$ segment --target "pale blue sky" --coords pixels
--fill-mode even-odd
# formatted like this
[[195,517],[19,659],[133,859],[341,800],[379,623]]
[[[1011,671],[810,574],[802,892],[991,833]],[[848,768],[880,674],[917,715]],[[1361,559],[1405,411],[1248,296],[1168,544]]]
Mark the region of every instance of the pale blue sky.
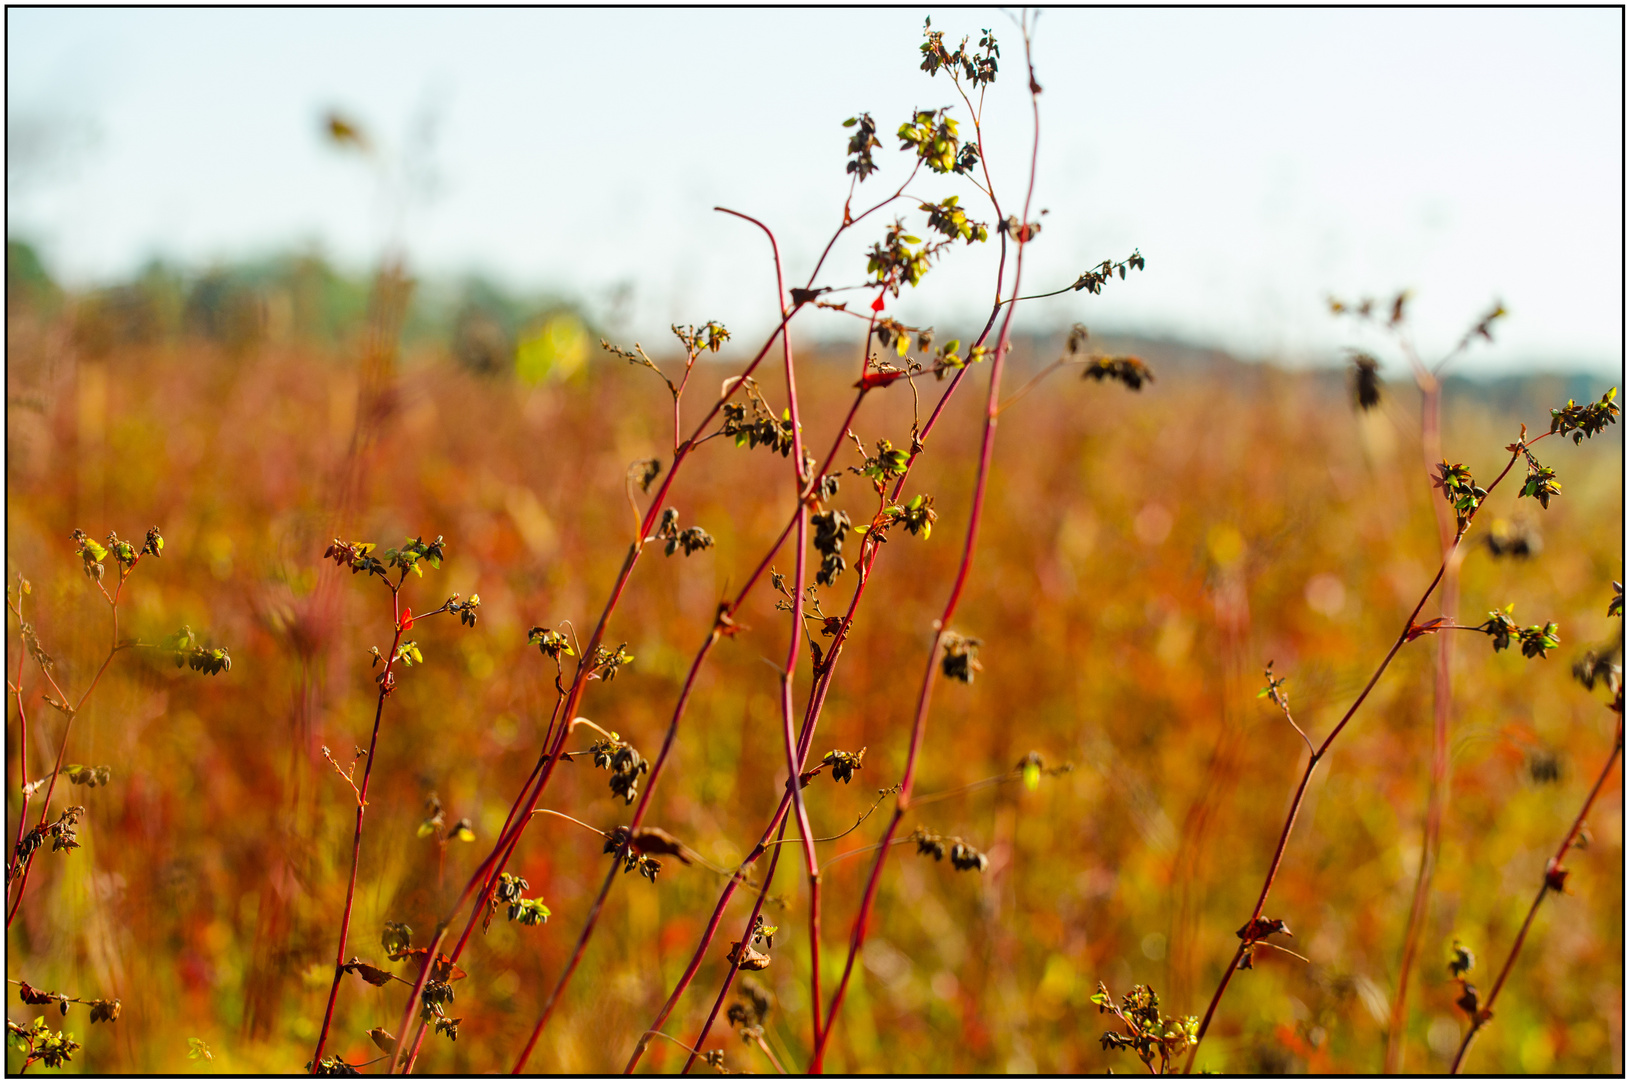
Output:
[[[631,287],[628,335],[659,341],[668,322],[718,318],[745,334],[767,327],[773,288],[760,235],[710,210],[721,203],[762,217],[778,230],[793,279],[803,275],[837,220],[845,191],[843,118],[868,109],[888,135],[912,109],[953,103],[953,88],[916,70],[923,9],[878,11],[12,10],[8,14],[9,229],[39,243],[53,271],[75,284],[112,280],[157,254],[197,265],[313,245],[353,269],[368,266],[394,227],[369,170],[318,138],[318,117],[334,106],[360,119],[393,160],[411,157],[416,132],[432,118],[434,196],[411,203],[397,230],[414,270],[434,277],[481,269],[519,288],[557,288],[603,312],[617,286]],[[1474,363],[1497,370],[1522,360],[1619,371],[1623,359],[1621,10],[1056,10],[1041,14],[1036,47],[1043,129],[1036,205],[1052,210],[1030,254],[1029,284],[1058,288],[1091,263],[1141,248],[1149,270],[1099,297],[1078,293],[1029,308],[1031,327],[1072,322],[1175,335],[1295,360],[1334,355],[1351,333],[1325,316],[1322,297],[1414,289],[1420,343],[1443,351],[1494,297],[1511,309],[1499,346]],[[933,19],[953,40],[989,25],[1003,39],[1006,76],[991,91],[984,125],[995,182],[1012,202],[1022,182],[1031,130],[1016,30],[1000,11],[945,9]],[[895,313],[958,334],[986,312],[989,265],[980,251],[955,256]],[[873,229],[837,250],[830,283],[858,281]],[[59,133],[45,161],[18,153],[42,123]],[[871,189],[905,174],[891,138]],[[954,182],[938,177],[918,187],[925,197],[957,193]],[[961,186],[962,203],[986,217],[977,191]]]

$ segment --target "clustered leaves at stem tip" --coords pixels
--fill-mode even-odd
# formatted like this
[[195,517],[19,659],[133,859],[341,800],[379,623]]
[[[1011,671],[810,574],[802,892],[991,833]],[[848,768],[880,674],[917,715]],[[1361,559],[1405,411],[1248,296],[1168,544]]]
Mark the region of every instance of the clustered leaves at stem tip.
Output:
[[1563,408],[1551,410],[1551,423],[1550,432],[1563,436],[1570,435],[1576,444],[1602,431],[1604,427],[1616,422],[1621,410],[1615,401],[1617,389],[1613,386],[1603,394],[1598,402],[1579,406],[1572,398]]
[[444,556],[445,540],[440,535],[432,542],[426,542],[420,537],[406,539],[401,548],[389,548],[375,556],[377,545],[373,543],[349,542],[335,538],[324,553],[324,559],[332,559],[336,564],[349,567],[353,574],[366,572],[388,579],[389,570],[400,570],[402,580],[409,571],[418,576],[422,576],[421,562],[428,563],[432,568],[440,569]]
[[32,1024],[22,1025],[7,1019],[7,1040],[9,1048],[21,1051],[24,1055],[24,1065],[38,1062],[49,1068],[60,1068],[71,1060],[73,1056],[81,1047],[71,1034],[64,1031],[51,1032],[43,1016],[36,1018]]
[[620,739],[618,733],[612,732],[608,738],[602,738],[593,743],[590,747],[595,767],[609,770],[609,786],[612,793],[624,799],[625,804],[630,805],[637,797],[636,785],[641,774],[649,771],[649,763],[628,743]]
[[189,626],[185,626],[163,641],[160,647],[173,655],[176,668],[187,666],[193,670],[215,675],[231,669],[231,659],[227,647],[208,647],[200,644]]
[[539,897],[527,898],[522,893],[530,887],[526,879],[518,875],[505,872],[500,874],[490,902],[490,907],[494,909],[501,905],[507,905],[507,916],[509,921],[516,921],[525,926],[534,926],[546,923],[552,912]]
[[[1093,295],[1099,295],[1102,288],[1116,273],[1121,281],[1126,279],[1129,270],[1144,271],[1146,263],[1145,257],[1136,249],[1130,256],[1123,260],[1105,259],[1100,263],[1082,273],[1071,287],[1073,291],[1088,291]],[[1027,227],[1037,231],[1038,227],[1037,223],[1032,223]]]
[[626,652],[627,643],[623,642],[614,651],[603,645],[596,647],[590,663],[590,678],[599,678],[606,682],[612,681],[621,668],[635,659],[633,655]]
[[866,747],[855,753],[842,750],[830,750],[821,762],[830,768],[833,781],[839,781],[845,784],[850,782],[856,770],[861,769]]
[[951,53],[943,43],[942,31],[932,31],[929,16],[925,23],[924,33],[925,39],[920,49],[923,58],[919,69],[934,77],[941,69],[957,80],[963,77],[975,87],[983,87],[995,83],[998,73],[999,45],[991,30],[984,28],[975,51],[968,52],[966,48],[969,37],[963,37],[959,46]]
[[940,174],[970,174],[979,161],[975,143],[961,144],[957,122],[949,116],[947,107],[934,110],[916,110],[910,119],[901,124],[897,132],[900,143],[899,149],[914,151],[921,162],[933,172]]
[[1453,507],[1457,517],[1457,531],[1461,534],[1487,494],[1486,490],[1476,485],[1469,470],[1462,463],[1454,464],[1443,460],[1437,467],[1437,474],[1433,479],[1434,486],[1442,491],[1444,499]]
[[24,981],[19,981],[19,997],[23,1004],[53,1006],[59,1009],[59,1015],[66,1016],[72,1003],[87,1005],[90,1009],[91,1024],[103,1022],[111,1023],[118,1019],[122,1011],[121,999],[83,999],[65,994],[39,990]]
[[560,631],[539,626],[533,626],[528,633],[528,643],[537,645],[541,653],[548,656],[558,662],[561,656],[572,656],[576,655],[567,636]]
[[[1116,381],[1133,391],[1138,391],[1147,383],[1155,381],[1155,377],[1149,366],[1139,358],[1127,355],[1115,356],[1096,354],[1084,359],[1082,378],[1097,381]],[[1080,354],[1088,338],[1088,329],[1082,324],[1075,323],[1066,341],[1066,351],[1069,356]]]
[[874,455],[865,455],[863,466],[848,467],[852,473],[870,478],[878,487],[886,482],[901,476],[908,467],[910,459],[909,451],[899,448],[895,448],[887,438],[877,438]]
[[762,396],[754,380],[748,377],[743,382],[749,401],[750,418],[746,403],[726,403],[722,408],[723,421],[719,434],[734,438],[736,447],[754,448],[764,446],[786,458],[794,447],[794,429],[788,407],[777,418]]
[[1543,658],[1560,644],[1556,623],[1521,627],[1512,620],[1513,603],[1503,608],[1489,612],[1488,621],[1475,628],[1491,637],[1494,651],[1501,651],[1509,647],[1515,640],[1519,642],[1522,654],[1527,658]]
[[75,850],[81,846],[77,838],[77,828],[80,818],[85,812],[85,806],[70,806],[63,811],[55,821],[41,824],[25,833],[16,844],[10,870],[12,875],[19,875],[29,859],[49,838],[52,852]]
[[1104,983],[1098,983],[1097,991],[1090,999],[1103,1014],[1110,1013],[1125,1027],[1124,1033],[1108,1031],[1101,1036],[1102,1049],[1133,1050],[1149,1070],[1162,1074],[1169,1072],[1182,1053],[1197,1043],[1199,1023],[1195,1016],[1165,1017],[1161,1012],[1156,992],[1144,985],[1135,985],[1120,1004],[1116,1004]]
[[857,128],[848,140],[847,153],[851,157],[846,166],[847,173],[856,175],[858,181],[863,181],[880,167],[874,162],[873,151],[882,145],[877,135],[875,120],[867,111],[842,122],[845,128]]

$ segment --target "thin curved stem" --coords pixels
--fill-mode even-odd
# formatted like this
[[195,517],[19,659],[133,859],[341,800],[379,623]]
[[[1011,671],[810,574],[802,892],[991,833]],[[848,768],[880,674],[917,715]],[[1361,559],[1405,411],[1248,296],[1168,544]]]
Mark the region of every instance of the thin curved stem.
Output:
[[1613,747],[1600,774],[1556,854],[1549,862],[1545,871],[1543,884],[1532,904],[1491,991],[1473,1018],[1454,1058],[1450,1071],[1454,1075],[1458,1073],[1479,1030],[1492,1019],[1494,1005],[1519,955],[1537,912],[1546,896],[1552,891],[1561,891],[1564,879],[1563,861],[1580,834],[1588,814],[1614,769],[1623,748],[1623,734],[1622,719],[1618,716]]
[[[1449,739],[1452,710],[1451,664],[1453,640],[1443,634],[1436,643],[1429,795],[1421,855],[1405,929],[1383,1065],[1387,1074],[1401,1070],[1404,1061],[1409,983],[1427,913],[1434,870],[1439,855],[1440,838],[1449,790]],[[1420,424],[1425,476],[1441,458],[1441,382],[1424,367],[1404,335],[1399,336],[1422,394]],[[1432,499],[1441,553],[1447,566],[1441,589],[1440,617],[1453,619],[1458,603],[1458,562],[1449,557],[1455,528],[1452,512],[1442,499]]]
[[[749,942],[767,896],[767,891],[776,871],[781,849],[777,844],[771,855],[762,886],[739,940],[743,944]],[[723,983],[709,1015],[700,1033],[694,1041],[694,1048],[703,1045],[718,1015],[739,968],[736,964],[730,963],[727,968]],[[693,1049],[681,1073],[687,1074],[699,1055],[698,1049]],[[789,824],[789,817],[782,817],[779,826],[779,834],[782,839]]]
[[[311,1064],[312,1075],[316,1075],[321,1067],[322,1055],[331,1026],[338,992],[344,973],[345,955],[358,873],[363,826],[371,774],[376,758],[376,750],[384,703],[392,688],[392,671],[403,632],[398,588],[392,588],[393,622],[395,626],[394,639],[379,684],[379,689],[363,780],[357,796],[356,819],[353,841],[352,860],[341,923],[334,974],[322,1024]],[[425,971],[434,966],[432,952],[425,962]]]
[[[1310,780],[1318,764],[1354,717],[1402,646],[1407,643],[1416,627],[1417,617],[1440,584],[1469,527],[1491,494],[1507,475],[1521,454],[1516,450],[1501,473],[1487,486],[1485,495],[1458,531],[1435,576],[1410,613],[1402,629],[1359,695],[1329,734],[1311,756],[1292,801],[1257,902],[1244,928],[1250,927],[1260,917],[1281,864]],[[1197,1036],[1187,1057],[1183,1072],[1191,1072],[1198,1050],[1227,987],[1250,945],[1246,939],[1237,949],[1226,969],[1206,1011]]]
[[[722,635],[724,623],[720,620],[712,628],[691,665],[660,751],[646,783],[629,826],[629,836],[641,825],[671,753],[697,677],[711,649]],[[602,902],[613,879],[613,873],[600,893],[600,899],[591,909],[572,959],[548,1000],[543,1015],[518,1066],[523,1066],[552,1009],[587,945],[602,908]],[[724,608],[725,614],[737,611],[770,565],[775,554],[784,543],[792,528],[805,518],[805,507],[799,502],[799,507],[732,602]],[[824,468],[828,469],[840,448],[844,434],[851,424],[865,393],[862,389],[856,397],[825,459]],[[810,485],[823,470],[818,470],[809,480]],[[799,550],[805,549],[805,543],[799,543]]]
[[[959,605],[971,568],[983,512],[997,426],[1000,385],[1016,304],[1008,305],[992,362],[982,445],[963,555],[951,591],[936,626],[918,702],[898,803],[876,855],[850,937],[849,952],[808,1071],[821,1073],[831,1034],[848,986],[856,957],[864,942],[881,874],[897,828],[909,804],[939,664],[939,656],[944,635]],[[1037,171],[1040,132],[1037,83],[1033,74],[1031,42],[1024,26],[1025,57],[1028,61],[1034,128],[1028,189],[1025,198],[1022,222],[1025,236]],[[1019,293],[1026,245],[1019,239],[1012,292]]]
[[[112,643],[109,651],[87,687],[69,712],[36,828],[43,827],[46,823],[65,757],[66,748],[74,721],[115,657],[124,647],[118,641],[118,623],[117,602],[128,574],[127,569],[121,576],[113,594],[109,595],[98,581],[97,586],[110,604],[112,623]],[[30,857],[22,865],[17,891],[7,915],[6,925],[8,929],[18,913],[29,882],[34,859]],[[65,701],[66,697],[47,670],[46,677],[58,694],[58,699]],[[16,855],[10,861],[12,873],[8,878],[16,874]],[[21,710],[20,679],[19,674],[19,710]],[[27,803],[25,794],[25,813]]]
[[[523,811],[499,837],[490,855],[478,866],[444,922],[449,922],[478,892],[484,902],[530,822],[532,813],[550,781],[570,725],[563,724],[544,748],[540,770],[533,773]],[[731,382],[674,455],[673,463],[650,505],[639,532],[640,540],[651,533],[678,473],[699,440],[701,434],[762,361],[780,335],[784,332],[793,313],[784,315],[742,374]],[[577,650],[579,663],[564,702],[563,716],[575,716],[589,680],[591,659],[602,642],[610,618],[617,607],[644,547],[641,541],[631,546],[586,648]],[[452,959],[456,960],[480,912],[479,902],[470,911],[469,919]],[[410,1072],[427,1028],[420,1027],[405,1067]],[[407,1033],[403,1032],[402,1042],[407,1042]]]

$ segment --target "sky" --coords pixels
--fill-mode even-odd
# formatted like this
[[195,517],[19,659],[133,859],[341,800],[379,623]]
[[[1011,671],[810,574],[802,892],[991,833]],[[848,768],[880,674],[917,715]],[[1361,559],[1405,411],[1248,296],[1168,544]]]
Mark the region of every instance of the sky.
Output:
[[[118,280],[157,256],[193,267],[311,249],[360,272],[394,248],[425,278],[482,273],[515,288],[569,296],[628,336],[659,342],[668,323],[720,319],[741,335],[764,332],[776,317],[772,265],[763,234],[713,206],[749,212],[775,229],[790,279],[801,284],[837,224],[848,190],[843,119],[869,110],[884,137],[880,171],[859,187],[855,208],[890,194],[909,169],[891,134],[913,109],[948,105],[967,131],[968,111],[947,80],[918,70],[923,16],[952,43],[990,27],[1002,41],[1002,75],[987,95],[982,122],[990,176],[1007,209],[1020,205],[1034,132],[1017,25],[1000,9],[777,10],[8,10],[8,235],[34,242],[58,279],[82,287]],[[1142,252],[1148,269],[1095,295],[1078,292],[1028,304],[1019,324],[1176,337],[1297,364],[1339,358],[1341,347],[1376,342],[1328,316],[1325,299],[1411,291],[1415,341],[1424,356],[1444,354],[1494,301],[1509,309],[1494,347],[1477,350],[1457,369],[1495,373],[1531,366],[1621,371],[1623,351],[1622,10],[1042,10],[1034,38],[1041,124],[1034,206],[1050,211],[1027,256],[1023,292],[1061,288],[1100,260]],[[956,251],[889,313],[964,338],[980,328],[992,296],[994,246]],[[890,214],[884,211],[837,244],[821,284],[855,284]],[[960,179],[932,176],[911,188],[924,199],[956,194],[975,219],[990,220],[985,196]],[[320,120],[333,109],[356,120],[377,149],[369,158],[327,141]]]

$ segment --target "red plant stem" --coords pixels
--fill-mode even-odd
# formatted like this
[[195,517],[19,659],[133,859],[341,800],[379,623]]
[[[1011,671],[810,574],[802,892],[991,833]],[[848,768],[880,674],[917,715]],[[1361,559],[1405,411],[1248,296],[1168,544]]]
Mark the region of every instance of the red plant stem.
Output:
[[[821,967],[818,861],[800,779],[802,767],[793,717],[794,709],[793,686],[803,635],[803,610],[806,576],[808,515],[807,511],[808,487],[814,478],[805,476],[800,418],[791,342],[787,333],[782,339],[789,412],[792,429],[795,488],[798,498],[796,559],[787,655],[781,676],[781,707],[788,779],[803,849],[809,885],[810,986],[813,1039],[816,1044],[820,1038]],[[773,250],[780,307],[785,310],[782,264],[774,235],[762,221],[727,210],[757,225],[766,233]],[[766,893],[760,893],[756,906],[759,911]],[[847,425],[837,434],[838,448]],[[732,981],[732,969],[724,984]]]
[[[698,1057],[698,1048],[713,1025],[739,968],[736,964],[731,963],[727,967],[723,983],[698,1039],[690,1044],[691,1052],[682,1070],[683,1075],[688,1073]],[[761,887],[740,939],[743,951],[744,945],[749,942],[768,894],[768,888],[773,879],[783,845],[776,843]],[[778,839],[783,840],[790,820],[782,816],[778,832]],[[797,778],[794,774],[790,782],[793,788],[800,788]],[[815,997],[813,1002],[816,1009],[819,1001]],[[804,847],[813,846],[805,842]]]
[[[778,828],[782,836],[786,813],[791,803],[788,790],[781,801],[769,828],[757,845],[731,877],[703,932],[697,948],[677,985],[649,1030],[658,1032],[697,973],[725,913],[729,902],[743,879],[743,874],[768,848],[767,842]],[[630,1073],[641,1057],[648,1042],[648,1037],[641,1038],[623,1072]],[[765,881],[758,891],[766,894],[769,881]]]
[[[1251,916],[1244,926],[1249,927],[1260,917],[1285,854],[1286,846],[1314,771],[1333,743],[1353,718],[1412,631],[1418,615],[1445,575],[1448,565],[1460,547],[1469,525],[1521,455],[1516,450],[1502,471],[1486,488],[1486,493],[1457,534],[1430,584],[1413,609],[1398,636],[1359,695],[1330,733],[1311,755],[1292,801],[1258,900]],[[1234,954],[1207,1009],[1197,1037],[1187,1057],[1183,1072],[1190,1074],[1198,1050],[1233,974],[1249,948],[1249,942],[1245,939]]]
[[[691,665],[662,745],[628,827],[629,836],[640,827],[675,743],[679,727],[700,670],[712,647],[722,635],[722,623],[715,623]],[[515,1068],[516,1072],[522,1070],[558,1000],[580,961],[601,912],[604,900],[616,876],[617,864],[622,853],[618,852],[595,903],[591,908],[571,958],[545,1004],[543,1012]],[[726,610],[732,617],[768,568],[794,526],[805,523],[804,507],[799,502],[799,507]],[[822,468],[816,471],[815,477],[829,470],[866,392],[862,389],[856,397],[836,436]],[[805,534],[799,538],[799,550],[805,547]]]
[[[420,973],[406,1002],[401,1019],[395,1030],[405,1033],[410,1025],[414,1011],[432,968],[427,962],[421,968]],[[535,779],[542,766],[540,758],[524,787],[518,792],[501,831],[507,831],[529,786]],[[443,922],[437,929],[436,935],[426,955],[432,957],[437,953],[445,936],[447,925]],[[391,1057],[390,1073],[394,1071],[405,1042],[405,1037],[397,1040],[397,1046]],[[466,927],[458,948],[459,953],[474,925],[473,919]],[[414,1058],[426,1031],[421,1028],[412,1050]],[[553,722],[557,720],[559,706],[563,700],[563,696],[556,701],[554,714],[550,724],[551,732]]]
[[[970,571],[982,517],[997,425],[1000,386],[1016,305],[1013,301],[1007,308],[992,362],[982,447],[964,551],[951,592],[936,626],[923,680],[898,802],[878,849],[852,929],[848,956],[809,1066],[809,1073],[821,1073],[832,1030],[845,995],[857,955],[864,942],[881,874],[903,815],[907,812],[935,682],[943,636],[956,611]],[[1034,77],[1030,44],[1025,27],[1024,34],[1034,125],[1028,188],[1025,197],[1012,291],[1014,297],[1019,294],[1026,244],[1022,238],[1026,234],[1037,171],[1039,136],[1038,84]]]
[[[512,837],[506,836],[500,836],[498,843],[489,857],[477,869],[454,908],[454,913],[469,897],[477,881],[482,877],[486,877],[486,888],[482,891],[488,893],[518,840],[520,834],[529,822],[529,810],[534,808],[536,803],[540,798],[541,791],[545,787],[552,770],[552,764],[557,758],[557,754],[545,752],[541,764],[545,762],[547,766],[540,778],[534,781],[535,786],[529,806],[528,811],[514,827]],[[695,439],[698,435],[717,413],[725,402],[750,374],[766,354],[767,350],[772,346],[775,335],[771,334],[758,354],[742,374],[740,378],[723,396],[713,407],[706,417],[696,429],[696,436],[692,436],[689,442],[678,448],[672,469],[668,473],[667,479],[662,486],[648,513],[641,529],[641,537],[648,534],[654,515],[659,508],[669,487],[678,469],[687,453],[695,444]],[[832,237],[808,281],[808,288],[812,287],[813,282],[835,242],[844,231],[860,220],[899,197],[919,168],[919,160],[915,168],[897,193],[861,214],[858,218],[847,218]],[[610,613],[619,597],[631,570],[632,563],[636,561],[640,548],[635,547],[624,566],[621,578],[613,591],[611,599],[601,617],[600,621],[588,650],[589,656],[600,637]],[[566,716],[575,711],[575,705],[580,699],[579,687],[583,680],[580,666],[567,701]],[[961,378],[966,373],[962,368],[956,375],[940,401],[938,407],[934,412],[932,419],[934,421]],[[803,306],[803,302],[799,301],[784,314],[775,334],[785,332],[788,322]],[[454,960],[461,951],[463,944],[468,940],[470,930],[479,911],[478,904],[470,917],[470,921],[461,938],[457,950],[453,955]],[[424,1030],[420,1029],[405,1069],[410,1072],[424,1036]],[[837,642],[833,642],[831,657],[827,661],[827,668],[834,666],[834,657],[842,636],[838,634]],[[794,400],[793,403],[793,431],[795,439],[800,439],[799,426],[795,423]],[[562,745],[564,734],[568,729],[568,723],[554,744],[555,746]],[[1003,237],[1002,240],[1001,267],[1003,273],[1005,253]],[[801,450],[797,449],[797,464],[800,476],[801,467]],[[422,988],[422,978],[414,991],[414,1001]],[[654,773],[652,772],[651,783],[646,786],[646,795],[653,787]],[[444,929],[437,933],[436,939],[437,943],[444,938]],[[857,400],[847,420],[850,424],[853,413],[858,408]],[[775,245],[776,268],[779,272],[777,245]],[[392,1062],[392,1072],[399,1058],[399,1050],[395,1058]],[[681,992],[682,986],[687,984],[687,978],[673,998],[675,1004],[677,994]],[[783,280],[781,280],[782,300],[782,311],[785,311],[783,300]],[[789,344],[787,340],[787,362],[789,367]],[[765,565],[772,557],[772,551],[769,556],[765,557]],[[838,446],[844,433],[838,433]],[[805,745],[807,738],[811,736],[811,731],[805,734]],[[992,325],[994,314],[990,314],[990,325]],[[984,338],[988,332],[987,325],[983,333]],[[815,473],[815,477],[807,478],[810,482],[819,474]],[[995,313],[998,313],[999,303],[995,307]],[[735,213],[720,207],[724,212]],[[747,217],[743,213],[735,216]],[[862,391],[858,399],[862,401]],[[930,431],[930,421],[926,429]],[[920,438],[925,438],[925,430]],[[899,486],[902,486],[903,478],[901,478]],[[636,1063],[637,1052],[633,1058]],[[639,1052],[643,1051],[641,1043]],[[847,630],[844,624],[843,633]],[[409,1016],[411,1005],[409,1001]],[[757,574],[761,573],[760,566]],[[692,970],[688,977],[692,977]]]
[[[853,615],[879,551],[879,547],[868,543],[861,551],[861,570],[859,584],[842,625],[827,654],[825,675],[816,685],[814,700],[810,704],[811,722],[805,720],[800,749],[804,766],[816,723]],[[693,979],[739,882],[738,873],[725,888],[705,929],[691,961],[652,1025],[650,1030],[658,1030],[667,1020]],[[917,438],[924,444],[970,367],[962,367],[953,376]],[[996,299],[986,324],[973,345],[981,345],[987,338],[1002,307],[997,286]],[[790,803],[790,795],[787,791],[763,837],[765,842],[782,821]],[[895,503],[920,452],[915,452],[910,458],[891,495]],[[646,1038],[639,1041],[623,1072],[631,1074],[649,1042]],[[742,871],[754,863],[765,850],[761,842],[741,865]],[[1005,237],[1002,233],[998,280],[1002,283],[1006,258]],[[709,1023],[693,1046],[700,1046],[710,1029]],[[717,1001],[723,1000],[727,990],[726,984]],[[817,906],[818,897],[810,897],[811,904]],[[837,441],[845,437],[846,424]]]
[[[872,573],[880,546],[866,540],[859,559],[859,583],[842,623],[827,655],[824,676],[817,682],[804,725],[799,749],[804,767],[814,731],[854,614]],[[725,888],[705,929],[690,963],[650,1028],[655,1031],[662,1027],[695,976],[739,881],[738,873]],[[919,439],[924,444],[953,394],[971,368],[965,367],[956,372],[921,431]],[[787,790],[763,835],[763,839],[742,864],[741,871],[753,864],[764,852],[764,844],[781,823],[790,805],[790,794]],[[998,296],[986,325],[974,345],[981,345],[991,330],[1001,307]],[[648,1039],[639,1041],[624,1070],[630,1074],[642,1056]],[[918,454],[912,456],[892,493],[892,499],[896,501]],[[709,1024],[692,1045],[701,1046],[709,1032]],[[852,419],[852,411],[837,438],[839,443]],[[1002,237],[1001,276],[1002,281],[1006,250]],[[726,987],[717,1000],[726,997]]]
[[542,1012],[518,1058],[511,1072],[516,1075],[524,1073],[526,1063],[566,986],[584,954],[588,940],[609,892],[621,868],[621,850],[617,849],[609,866],[606,877],[591,908],[570,959],[546,1001]]
[[[1386,1074],[1399,1071],[1404,1061],[1409,982],[1427,914],[1433,873],[1439,853],[1440,837],[1449,790],[1449,737],[1452,708],[1451,668],[1453,640],[1444,634],[1437,639],[1429,797],[1419,866],[1404,936],[1395,997],[1391,1012],[1384,1067]],[[1437,377],[1425,368],[1402,338],[1423,396],[1421,404],[1421,439],[1426,477],[1441,456],[1441,384]],[[1430,498],[1436,518],[1440,549],[1448,567],[1442,582],[1440,615],[1449,620],[1455,615],[1458,601],[1458,563],[1449,558],[1455,526],[1454,515],[1443,499]]]
[[[825,669],[816,682],[806,709],[798,746],[797,778],[800,787],[801,772],[806,766],[814,731],[834,676],[834,670],[854,615],[872,571],[880,545],[866,541],[859,558],[860,581],[828,654]],[[778,848],[784,843],[787,812],[791,804],[791,792],[788,788],[760,842],[742,865],[742,871],[763,855],[767,838],[779,829],[779,840],[774,844],[775,854],[758,889],[759,898],[742,932],[741,941],[748,941],[777,867]],[[658,1021],[663,1024],[696,971],[739,879],[737,874],[721,898],[684,978],[672,994]],[[704,1026],[690,1045],[698,1052],[708,1036],[733,981],[735,969],[731,964]],[[642,1052],[642,1042],[624,1071],[631,1072]],[[691,1068],[695,1059],[693,1052],[684,1070]],[[812,1003],[816,1008],[819,1003],[817,998]]]
[[1545,870],[1543,883],[1512,946],[1508,956],[1489,995],[1474,1017],[1452,1063],[1450,1074],[1457,1074],[1478,1032],[1493,1016],[1493,1006],[1510,973],[1521,950],[1538,909],[1549,892],[1558,891],[1553,883],[1555,872],[1561,870],[1564,858],[1575,842],[1595,801],[1612,773],[1623,748],[1623,720],[1618,716],[1612,750],[1599,776],[1559,849]]
[[[395,635],[382,673],[363,781],[357,796],[357,807],[351,866],[340,930],[334,976],[318,1040],[311,1064],[312,1076],[318,1073],[332,1021],[337,995],[344,973],[345,955],[358,871],[362,832],[371,773],[376,757],[376,747],[384,703],[391,689],[391,673],[404,628],[401,623],[399,585],[392,587],[393,621],[395,625]],[[433,952],[425,963],[426,971],[433,966]]]
[[[791,803],[791,793],[787,789],[761,839],[728,882],[703,933],[689,964],[649,1030],[660,1030],[696,974],[730,901],[742,879],[741,875],[765,853],[769,840],[783,824]],[[799,750],[801,766],[805,766],[815,724],[830,684],[855,611],[869,578],[879,547],[866,541],[867,546],[861,549],[861,569],[859,583],[840,628],[832,643],[824,672],[816,683],[805,717]],[[635,1068],[647,1044],[646,1039],[639,1042],[624,1069],[627,1074]],[[691,1045],[697,1045],[704,1040],[710,1029],[708,1025]],[[765,880],[758,892],[765,894],[772,877]],[[726,994],[726,988],[719,996],[720,1002]]]
[[[780,334],[786,332],[788,322],[803,305],[798,305],[785,314],[738,379],[719,397],[674,456],[674,461],[642,521],[638,538],[631,546],[610,595],[581,657],[561,714],[567,719],[544,750],[540,772],[534,774],[524,812],[500,835],[491,853],[476,869],[444,923],[449,923],[478,890],[485,901],[530,821],[556,765],[573,717],[585,692],[592,659],[644,547],[643,539],[650,535],[681,466],[698,444],[700,434],[762,361]],[[477,903],[472,910],[453,962],[469,937],[474,920],[480,917],[481,905]],[[405,1068],[410,1072],[423,1038],[421,1030]]]

